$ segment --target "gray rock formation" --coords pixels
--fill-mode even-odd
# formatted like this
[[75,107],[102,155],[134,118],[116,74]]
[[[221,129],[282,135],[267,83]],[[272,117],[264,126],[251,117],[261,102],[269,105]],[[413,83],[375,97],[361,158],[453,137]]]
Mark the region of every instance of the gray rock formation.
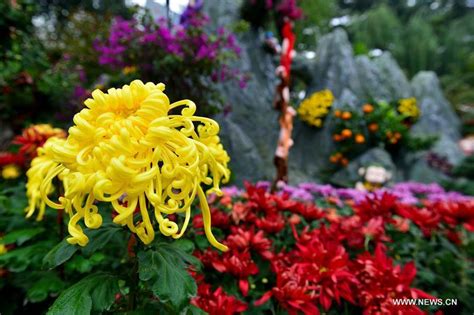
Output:
[[[411,129],[414,134],[437,136],[438,140],[431,150],[439,155],[447,158],[451,164],[458,164],[464,156],[457,144],[460,138],[460,131],[461,122],[444,96],[438,79],[435,73],[426,71],[418,73],[412,80],[411,84],[414,96],[417,98],[420,108],[422,114],[419,120]],[[411,166],[405,177],[415,180],[425,182],[439,181],[447,178],[446,176],[429,167],[426,162],[423,154],[408,154],[404,158],[410,162],[406,163]]]
[[[305,82],[307,95],[325,88],[330,89],[336,97],[335,108],[347,105],[357,108],[369,100],[391,100],[413,96],[417,98],[422,110],[422,118],[414,127],[414,132],[426,134],[436,134],[441,138],[434,151],[449,157],[450,161],[457,162],[460,156],[456,143],[459,138],[459,120],[444,97],[435,74],[428,72],[422,72],[415,76],[410,83],[390,53],[384,52],[380,57],[355,56],[345,30],[337,29],[320,39],[315,59],[309,60],[300,55],[296,57],[293,66],[293,79]],[[274,72],[278,58],[265,52],[262,47],[263,31],[251,30],[239,38],[242,53],[236,65],[242,71],[251,73],[252,77],[246,89],[236,89],[235,84],[222,86],[222,92],[233,110],[227,115],[220,114],[216,117],[222,128],[222,140],[232,159],[231,164],[235,183],[240,184],[246,179],[254,181],[272,179],[274,175],[273,156],[276,145],[278,131],[277,114],[271,107],[276,80]],[[294,145],[290,153],[290,181],[294,183],[305,181],[319,181],[322,172],[329,167],[328,159],[334,148],[331,137],[332,122],[329,116],[323,129],[311,128],[296,118],[294,132]],[[429,168],[424,161],[424,153],[416,153],[399,157],[393,162],[400,168],[397,172],[399,179],[412,179],[428,181],[439,177],[437,173]],[[217,25],[228,25],[238,19],[240,1],[222,0],[207,6],[207,11]],[[375,156],[383,155],[377,150]]]

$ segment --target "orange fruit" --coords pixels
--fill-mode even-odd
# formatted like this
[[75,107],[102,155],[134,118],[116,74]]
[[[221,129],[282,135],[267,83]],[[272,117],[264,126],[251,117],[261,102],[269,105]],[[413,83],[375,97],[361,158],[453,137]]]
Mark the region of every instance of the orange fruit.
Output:
[[349,160],[346,158],[342,158],[341,161],[341,165],[343,166],[347,166],[349,164]]
[[348,129],[344,129],[341,133],[342,137],[344,138],[348,138],[352,137],[352,131]]
[[343,112],[341,117],[343,120],[347,120],[351,119],[352,115],[351,112],[350,112],[347,111]]
[[337,134],[334,134],[333,136],[333,140],[337,142],[341,141],[342,139],[341,135]]
[[357,134],[355,137],[355,142],[359,144],[364,143],[365,141],[365,137],[361,134]]
[[336,110],[334,113],[334,116],[339,118],[340,116],[341,118],[341,111],[340,110]]
[[369,131],[374,132],[376,132],[378,129],[379,128],[377,123],[370,123],[368,127]]
[[373,112],[374,109],[372,105],[370,104],[365,104],[363,107],[363,111],[365,114],[369,114],[369,113]]

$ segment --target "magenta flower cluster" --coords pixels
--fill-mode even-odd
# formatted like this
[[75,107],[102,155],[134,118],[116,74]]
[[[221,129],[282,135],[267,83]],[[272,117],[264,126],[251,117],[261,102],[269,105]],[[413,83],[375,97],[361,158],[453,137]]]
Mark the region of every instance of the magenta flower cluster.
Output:
[[139,71],[149,71],[152,67],[156,67],[156,61],[161,59],[173,57],[175,61],[185,64],[188,68],[195,69],[213,81],[225,81],[231,79],[238,79],[240,87],[244,87],[248,78],[243,74],[229,65],[230,61],[237,58],[241,52],[234,34],[222,27],[213,32],[209,31],[209,18],[201,12],[202,3],[198,1],[196,5],[188,7],[182,15],[178,23],[170,26],[165,18],[154,21],[142,22],[136,19],[126,20],[117,17],[111,25],[108,37],[104,40],[96,40],[94,48],[99,52],[99,63],[115,69],[119,69],[129,66],[137,67]]
[[[362,202],[373,195],[381,196],[385,193],[389,193],[397,198],[399,202],[406,204],[417,204],[425,200],[435,202],[439,201],[462,202],[474,199],[473,197],[463,195],[457,192],[447,191],[439,185],[435,183],[428,184],[416,182],[402,182],[396,184],[389,188],[382,188],[372,192],[363,191],[353,188],[337,188],[328,184],[302,183],[296,186],[287,185],[281,188],[279,194],[288,194],[291,199],[295,199],[303,201],[313,201],[321,197],[334,197],[338,200],[352,200],[356,203]],[[222,188],[228,195],[239,195],[244,191],[234,186]],[[256,188],[261,188],[270,189],[271,183],[266,181],[261,181],[256,184]]]

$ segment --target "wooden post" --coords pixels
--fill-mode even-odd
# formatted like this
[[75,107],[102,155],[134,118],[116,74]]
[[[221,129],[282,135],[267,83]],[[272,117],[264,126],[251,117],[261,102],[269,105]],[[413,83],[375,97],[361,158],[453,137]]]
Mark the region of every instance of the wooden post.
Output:
[[288,183],[288,161],[289,151],[293,143],[292,137],[293,123],[293,119],[297,112],[290,106],[290,77],[291,63],[294,53],[295,36],[292,29],[292,22],[285,16],[281,33],[283,38],[281,53],[280,64],[276,70],[276,75],[280,78],[280,82],[276,88],[274,102],[274,108],[279,111],[279,118],[278,120],[280,128],[279,136],[274,158],[274,164],[276,168],[276,176],[272,186],[272,191],[275,191],[279,184],[284,183]]

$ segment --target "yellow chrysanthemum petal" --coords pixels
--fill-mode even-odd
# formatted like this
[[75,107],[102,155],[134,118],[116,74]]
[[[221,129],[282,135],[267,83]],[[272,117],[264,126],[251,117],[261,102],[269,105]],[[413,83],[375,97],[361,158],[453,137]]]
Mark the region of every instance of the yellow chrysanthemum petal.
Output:
[[[152,208],[160,233],[177,239],[183,235],[189,222],[192,202],[198,195],[203,214],[205,233],[212,245],[222,250],[227,249],[212,236],[209,208],[201,184],[211,185],[208,191],[220,194],[220,182],[229,180],[230,172],[227,166],[230,159],[218,138],[219,126],[213,119],[194,116],[197,107],[191,100],[184,100],[170,104],[163,84],[143,83],[137,80],[121,89],[109,89],[106,94],[99,90],[94,91],[91,98],[85,101],[86,108],[74,116],[74,126],[70,128],[67,139],[50,138],[39,152],[39,156],[33,160],[31,168],[28,172],[27,192],[30,203],[26,213],[29,218],[38,207],[38,220],[44,216],[45,203],[53,208],[64,209],[70,216],[68,228],[70,234],[69,243],[85,246],[88,240],[81,227],[80,222],[90,229],[99,228],[102,223],[102,216],[95,202],[109,202],[117,213],[113,220],[116,224],[125,225],[147,245],[154,240],[155,231],[148,211]],[[54,190],[52,182],[57,177],[62,183],[64,194],[56,203],[48,198]],[[185,213],[183,223],[172,221],[171,214]]]

